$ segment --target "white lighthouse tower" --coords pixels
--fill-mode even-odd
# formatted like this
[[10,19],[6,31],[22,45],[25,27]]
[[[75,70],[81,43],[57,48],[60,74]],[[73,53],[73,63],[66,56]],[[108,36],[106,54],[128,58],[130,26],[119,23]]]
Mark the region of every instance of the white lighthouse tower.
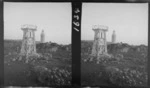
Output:
[[116,43],[116,35],[115,31],[113,31],[112,38],[112,43]]
[[44,30],[42,30],[41,35],[41,43],[45,43],[45,35]]

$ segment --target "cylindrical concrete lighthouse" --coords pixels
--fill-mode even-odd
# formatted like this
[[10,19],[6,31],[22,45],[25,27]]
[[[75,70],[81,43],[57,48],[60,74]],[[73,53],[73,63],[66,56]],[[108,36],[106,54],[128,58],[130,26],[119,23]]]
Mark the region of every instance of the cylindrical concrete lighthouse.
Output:
[[112,43],[116,43],[116,35],[115,31],[113,31],[112,38]]
[[45,43],[45,35],[44,30],[42,30],[41,37],[41,43]]

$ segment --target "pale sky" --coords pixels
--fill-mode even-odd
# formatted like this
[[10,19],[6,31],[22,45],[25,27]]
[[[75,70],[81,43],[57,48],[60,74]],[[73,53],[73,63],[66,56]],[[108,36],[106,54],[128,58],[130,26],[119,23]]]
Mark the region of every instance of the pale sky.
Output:
[[42,29],[45,31],[45,40],[46,42],[50,41],[55,42],[61,44],[70,44],[71,42],[71,15],[71,3],[30,3],[8,2],[4,2],[4,39],[22,39],[23,35],[23,31],[21,29],[21,25],[28,24],[32,24],[37,26],[37,31],[35,32],[36,40],[36,41],[40,41],[40,36]]
[[82,22],[81,31],[82,29],[81,35],[81,39],[84,40],[94,40],[94,31],[92,30],[92,26],[95,25],[104,25],[109,27],[107,34],[107,40],[111,42],[111,38],[113,30],[117,31],[116,32],[117,38],[116,37],[117,42],[122,42],[127,43],[133,45],[138,45],[143,44],[148,45],[148,4],[146,3],[122,3],[124,4],[118,3],[83,3],[82,6]]

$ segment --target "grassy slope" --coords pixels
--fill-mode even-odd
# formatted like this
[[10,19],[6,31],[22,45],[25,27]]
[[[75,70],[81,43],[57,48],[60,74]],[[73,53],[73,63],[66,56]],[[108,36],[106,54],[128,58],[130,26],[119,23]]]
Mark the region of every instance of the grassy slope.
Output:
[[[128,69],[128,67],[131,71],[134,70],[141,72],[144,75],[140,76],[140,80],[136,77],[132,79],[137,81],[142,82],[142,84],[136,83],[138,84],[134,84],[134,86],[140,86],[147,85],[147,81],[145,79],[145,75],[147,72],[147,57],[144,57],[140,54],[144,53],[146,56],[147,52],[148,51],[143,52],[145,51],[138,53],[140,52],[135,52],[132,46],[129,51],[126,53],[119,52],[127,45],[123,45],[119,46],[117,44],[115,45],[108,45],[108,50],[109,54],[118,55],[116,54],[121,54],[125,57],[119,61],[116,61],[118,60],[112,58],[112,60],[108,60],[104,58],[104,61],[100,61],[102,62],[100,64],[96,64],[93,62],[84,62],[83,60],[88,58],[91,52],[92,46],[92,42],[82,41],[81,48],[82,46],[81,52],[82,62],[81,67],[82,81],[82,85],[107,85],[111,86],[114,85],[119,86],[119,82],[117,83],[110,82],[113,81],[109,79],[112,77],[112,78],[122,77],[123,75],[122,73],[120,77],[120,73],[114,70],[113,68],[118,68],[119,70],[120,71],[124,69]],[[116,77],[115,76],[115,74],[119,74]],[[137,74],[133,74],[134,77]],[[109,76],[112,74],[113,74],[113,76]],[[119,78],[120,81],[120,79],[124,80],[121,78]],[[130,47],[129,45],[128,47]],[[114,81],[116,81],[115,79]]]
[[[35,60],[34,62],[27,64],[21,61],[13,60],[16,58],[18,58],[18,55],[20,51],[21,45],[21,41],[11,40],[5,40],[4,43],[4,63],[5,61],[4,67],[5,71],[4,69],[5,76],[4,74],[5,78],[5,85],[10,85],[31,86],[29,85],[35,86],[40,84],[37,84],[36,80],[37,78],[36,79],[36,74],[33,74],[35,73],[31,71],[33,71],[33,67],[38,66],[42,66],[50,69],[54,67],[57,67],[61,69],[66,69],[70,71],[71,71],[70,65],[71,57],[66,58],[67,57],[61,56],[58,54],[60,52],[55,52],[55,55],[53,55],[54,57],[56,56],[59,58],[53,58],[47,57],[50,59],[48,60],[43,59],[39,60]],[[40,46],[38,43],[37,48],[38,53],[49,53],[51,52],[47,52],[46,49],[40,49],[41,45]],[[67,53],[65,50],[64,48],[64,52]],[[66,59],[64,61],[63,58],[65,58]],[[67,55],[69,54],[64,54]],[[58,44],[57,46],[59,46]]]

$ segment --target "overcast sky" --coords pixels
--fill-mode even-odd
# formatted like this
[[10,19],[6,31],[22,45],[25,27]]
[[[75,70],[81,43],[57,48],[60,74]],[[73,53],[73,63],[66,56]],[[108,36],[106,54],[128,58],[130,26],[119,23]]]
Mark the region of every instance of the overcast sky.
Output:
[[40,35],[43,28],[45,32],[45,40],[55,42],[61,44],[70,44],[71,42],[71,7],[71,3],[19,3],[13,2],[15,3],[9,2],[4,2],[4,39],[22,39],[23,33],[23,32],[21,29],[21,25],[26,24],[32,24],[37,26],[37,31],[35,32],[36,36],[36,40],[39,41],[40,39]]
[[111,38],[113,30],[117,31],[116,32],[117,38],[116,37],[117,42],[122,42],[130,44],[137,45],[143,44],[148,45],[148,4],[146,3],[141,3],[137,4],[133,3],[122,3],[124,4],[118,3],[83,3],[82,8],[82,32],[81,34],[82,38],[80,39],[85,40],[93,40],[94,38],[94,31],[92,31],[92,26],[95,25],[104,25],[109,27],[107,34],[107,40],[111,42]]

